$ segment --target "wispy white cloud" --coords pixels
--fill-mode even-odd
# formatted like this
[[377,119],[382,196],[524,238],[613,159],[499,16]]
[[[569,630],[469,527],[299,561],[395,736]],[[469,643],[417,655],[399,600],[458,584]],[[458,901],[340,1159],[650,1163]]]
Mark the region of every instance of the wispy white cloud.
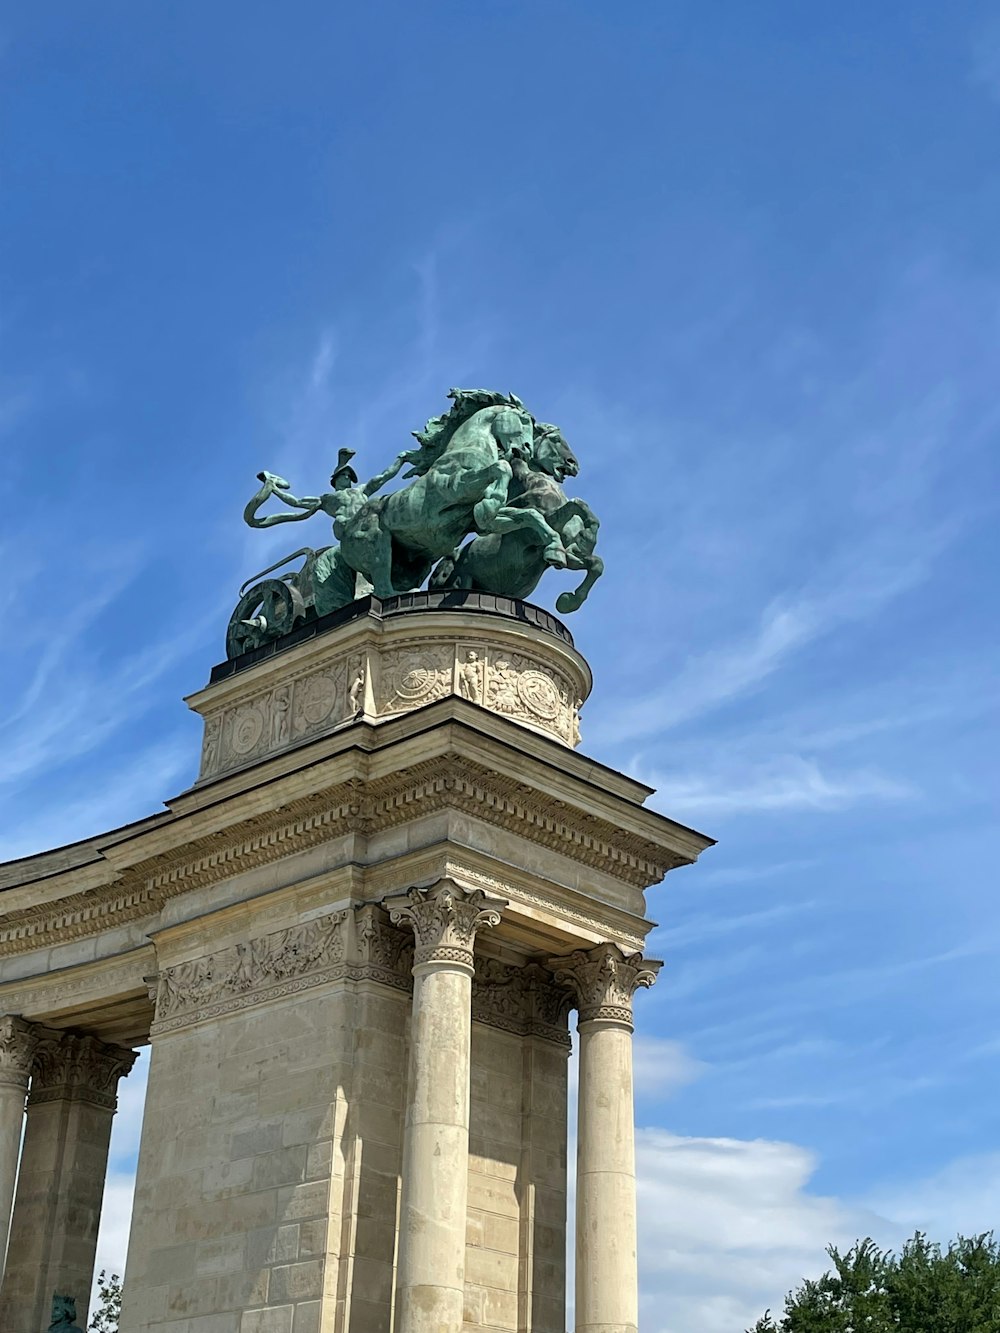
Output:
[[698,819],[751,813],[838,812],[860,803],[908,800],[919,794],[911,783],[865,768],[836,772],[824,772],[817,761],[792,754],[742,771],[704,772],[687,775],[653,774],[644,779],[657,789],[650,803],[670,815]]
[[52,802],[0,832],[0,861],[14,860],[39,851],[57,847],[101,833],[162,810],[164,799],[173,793],[184,777],[194,777],[196,758],[190,743],[175,738],[138,750],[125,763],[110,773],[105,781],[83,798],[66,797]]
[[867,561],[862,554],[845,570],[832,565],[813,589],[769,601],[752,633],[733,643],[710,649],[689,659],[667,683],[623,705],[607,708],[587,721],[593,740],[619,742],[661,732],[698,718],[758,689],[789,662],[793,656],[846,623],[867,618],[895,598],[917,586],[928,575],[933,557],[944,542],[944,533],[928,534],[919,551],[902,551]]
[[766,1307],[781,1309],[785,1292],[828,1269],[827,1245],[844,1247],[869,1235],[884,1247],[898,1248],[917,1228],[944,1242],[959,1233],[972,1234],[995,1227],[996,1197],[1000,1182],[1000,1153],[959,1159],[927,1178],[910,1179],[857,1196],[819,1196],[810,1190],[810,1180],[818,1164],[815,1154],[798,1144],[780,1141],[682,1137],[660,1129],[642,1129],[637,1138],[640,1250],[641,1325],[655,1333],[731,1333],[750,1326]]
[[638,1096],[668,1098],[681,1088],[693,1082],[703,1074],[706,1068],[704,1063],[694,1058],[682,1043],[641,1033],[634,1037],[633,1053],[635,1090]]
[[828,1243],[848,1244],[860,1235],[886,1232],[887,1222],[863,1206],[808,1193],[808,1183],[817,1164],[814,1154],[794,1143],[716,1138],[686,1138],[658,1129],[642,1129],[636,1137],[640,1236],[641,1326],[655,1333],[730,1333],[749,1326],[768,1305],[777,1306],[783,1294],[806,1275],[822,1271]]

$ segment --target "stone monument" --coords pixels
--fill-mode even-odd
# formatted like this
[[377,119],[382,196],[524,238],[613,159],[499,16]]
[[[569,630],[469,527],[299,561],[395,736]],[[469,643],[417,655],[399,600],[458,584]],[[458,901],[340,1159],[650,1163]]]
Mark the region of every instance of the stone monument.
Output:
[[[253,527],[328,515],[337,544],[299,550],[243,587],[227,633],[227,657],[188,704],[205,720],[199,778],[158,815],[0,869],[0,1227],[9,1238],[0,1296],[2,1333],[40,1333],[57,1297],[72,1304],[85,1328],[116,1088],[144,1043],[151,1053],[120,1333],[565,1333],[568,1013],[576,1009],[580,1059],[575,1244],[577,1333],[636,1333],[638,1319],[631,1046],[633,996],[661,966],[643,956],[647,889],[712,841],[644,807],[650,789],[578,753],[580,710],[591,689],[590,671],[561,621],[525,601],[548,567],[583,576],[556,604],[563,614],[578,609],[601,570],[594,513],[562,490],[579,466],[558,428],[536,421],[513,394],[453,390],[453,406],[364,486],[342,449],[327,494],[298,498],[285,480],[265,471],[244,516]],[[383,492],[408,464],[410,485]]]

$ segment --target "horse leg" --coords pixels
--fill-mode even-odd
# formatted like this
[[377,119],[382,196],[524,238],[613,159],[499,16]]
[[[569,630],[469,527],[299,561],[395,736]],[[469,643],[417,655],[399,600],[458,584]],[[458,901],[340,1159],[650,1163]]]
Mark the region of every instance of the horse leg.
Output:
[[463,491],[468,484],[468,493],[473,494],[481,490],[481,497],[473,509],[473,518],[477,528],[481,532],[493,531],[492,525],[496,515],[506,503],[513,471],[507,461],[502,459],[481,469],[474,470],[463,477]]
[[546,520],[545,516],[537,509],[504,507],[495,514],[488,531],[500,534],[522,530],[527,530],[535,535],[543,547],[542,555],[545,563],[558,568],[566,567],[568,559],[567,551],[559,534]]
[[556,604],[557,609],[560,613],[565,614],[578,610],[585,600],[594,584],[604,571],[604,561],[596,555],[582,558],[582,564],[587,570],[585,578],[575,591],[562,593],[557,599]]

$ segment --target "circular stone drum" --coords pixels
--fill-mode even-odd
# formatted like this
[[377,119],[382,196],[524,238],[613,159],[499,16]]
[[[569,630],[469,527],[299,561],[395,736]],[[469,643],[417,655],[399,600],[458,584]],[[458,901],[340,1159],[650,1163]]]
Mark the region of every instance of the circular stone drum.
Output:
[[253,762],[302,741],[359,721],[378,722],[417,710],[451,695],[571,747],[580,743],[579,712],[593,685],[589,667],[575,648],[569,631],[553,615],[528,603],[484,594],[419,592],[383,601],[369,597],[215,668],[208,692],[189,701],[206,719],[201,779]]

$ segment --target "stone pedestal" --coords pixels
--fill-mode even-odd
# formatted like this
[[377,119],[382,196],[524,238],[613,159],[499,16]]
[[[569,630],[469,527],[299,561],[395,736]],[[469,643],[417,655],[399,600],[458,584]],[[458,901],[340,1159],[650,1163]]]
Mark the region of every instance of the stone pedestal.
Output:
[[53,1293],[75,1297],[78,1322],[86,1327],[106,1173],[112,1119],[117,1106],[117,1081],[131,1069],[136,1052],[108,1045],[92,1037],[49,1032],[40,1039],[35,1058],[7,1262],[0,1292],[0,1327],[7,1333],[34,1333],[49,1326]]
[[[190,704],[206,720],[199,780],[159,817],[0,871],[0,1011],[113,1044],[152,1044],[120,1333],[565,1333],[565,1287],[568,1010],[581,1008],[580,1195],[578,1326],[590,1333],[632,1333],[635,1323],[635,1241],[629,1020],[631,992],[654,968],[635,961],[649,927],[644,892],[671,868],[694,861],[710,840],[643,807],[650,790],[576,752],[579,712],[591,675],[563,626],[535,607],[472,594],[414,594],[387,604],[369,600],[222,667]],[[58,1180],[91,1229],[110,1109],[74,1103],[50,1114],[33,1090],[10,1251],[20,1312],[62,1271],[79,1288],[87,1255],[72,1272],[52,1184]],[[87,1142],[88,1152],[74,1158],[64,1144]],[[3,1333],[30,1333],[1,1315]]]

